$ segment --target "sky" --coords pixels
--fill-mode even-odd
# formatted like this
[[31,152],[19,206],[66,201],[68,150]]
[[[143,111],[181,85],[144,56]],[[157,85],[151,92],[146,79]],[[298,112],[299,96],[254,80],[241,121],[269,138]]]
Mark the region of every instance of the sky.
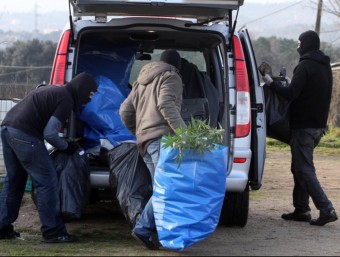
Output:
[[[54,11],[68,11],[68,0],[54,0],[52,4],[50,1],[44,0],[0,0],[0,9],[3,12],[30,12],[34,11],[36,5],[38,13],[42,13]],[[301,0],[245,0],[244,2],[245,4],[250,3],[264,3],[262,4],[271,3],[289,3],[298,2]]]

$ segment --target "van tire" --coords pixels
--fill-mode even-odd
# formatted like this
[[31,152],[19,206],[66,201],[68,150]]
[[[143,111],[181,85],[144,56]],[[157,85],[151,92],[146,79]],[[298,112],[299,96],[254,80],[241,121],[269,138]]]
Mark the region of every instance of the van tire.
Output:
[[238,226],[242,228],[246,226],[248,218],[249,206],[249,186],[247,186],[245,190],[241,193],[226,193],[220,217],[219,224],[227,227]]

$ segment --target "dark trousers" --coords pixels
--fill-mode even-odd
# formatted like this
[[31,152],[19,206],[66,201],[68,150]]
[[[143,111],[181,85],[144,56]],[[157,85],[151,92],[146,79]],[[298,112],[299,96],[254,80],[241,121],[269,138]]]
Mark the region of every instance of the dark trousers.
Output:
[[323,129],[305,128],[307,129],[294,129],[292,130],[290,143],[292,159],[291,166],[291,171],[293,174],[294,179],[293,200],[293,204],[296,210],[300,212],[310,211],[309,202],[309,196],[311,198],[320,213],[326,213],[334,207],[327,197],[318,180],[313,160],[314,148],[318,145],[325,130]]
[[33,184],[37,191],[37,205],[41,226],[42,235],[45,239],[66,233],[66,229],[61,217],[60,208],[60,202],[58,194],[58,181],[56,172],[51,159],[43,141],[29,135],[11,127],[1,126],[1,135],[4,159],[7,173],[2,191],[0,195],[0,230],[5,231],[12,231],[13,227],[12,223],[17,219],[26,184],[28,174],[31,178]]

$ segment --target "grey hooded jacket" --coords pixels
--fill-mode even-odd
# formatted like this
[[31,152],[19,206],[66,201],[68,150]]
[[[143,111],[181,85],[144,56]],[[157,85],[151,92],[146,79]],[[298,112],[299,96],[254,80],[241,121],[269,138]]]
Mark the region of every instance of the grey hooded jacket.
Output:
[[180,114],[183,90],[181,77],[178,73],[177,69],[173,66],[161,61],[157,61],[145,65],[141,70],[136,82],[133,84],[132,91],[120,107],[120,115],[124,125],[137,137],[137,144],[142,144],[149,140],[159,138],[164,135],[174,132],[177,128],[186,126]]

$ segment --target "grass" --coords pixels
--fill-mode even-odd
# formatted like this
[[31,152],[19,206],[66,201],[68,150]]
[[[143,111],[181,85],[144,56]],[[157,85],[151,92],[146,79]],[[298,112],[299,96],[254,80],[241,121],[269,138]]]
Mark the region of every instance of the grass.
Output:
[[[334,154],[339,154],[340,152],[340,128],[332,128],[327,130],[326,134],[322,137],[318,147],[315,148],[315,152],[317,153]],[[274,139],[268,138],[267,139],[267,151],[288,150],[289,150],[289,145],[286,144]]]
[[[88,207],[90,208],[81,220],[71,222],[66,224],[69,233],[79,236],[79,241],[71,244],[46,244],[41,242],[41,234],[39,225],[35,225],[26,227],[23,226],[15,228],[25,240],[1,240],[0,245],[0,256],[154,256],[162,253],[163,256],[169,254],[169,251],[161,252],[150,251],[144,248],[134,239],[130,235],[131,231],[130,227],[124,218],[120,213],[118,207],[112,202],[101,202]],[[25,193],[23,204],[31,201],[29,193]]]
[[[315,149],[315,153],[319,154],[332,155],[339,155],[340,153],[340,128],[332,128],[331,130],[330,128],[322,138],[319,144]],[[276,151],[283,151],[290,152],[290,146],[275,139],[267,138],[267,152]],[[250,197],[250,201],[262,200],[263,199],[267,197],[267,193],[265,190],[261,189],[256,191],[251,191]],[[279,190],[278,193],[280,193]]]
[[[4,240],[0,247],[2,256],[80,256],[107,256],[109,255],[122,256],[121,250],[130,248],[133,255],[137,255],[139,251],[133,250],[135,245],[139,246],[137,249],[141,250],[140,246],[128,235],[122,236],[122,230],[117,229],[112,226],[111,230],[101,231],[98,233],[94,233],[90,236],[87,237],[78,233],[81,238],[81,242],[77,242],[72,244],[45,244],[40,242],[40,235],[31,236],[29,239],[25,238],[25,240]],[[108,232],[116,233],[120,233],[119,238]],[[30,236],[35,232],[29,231]]]

